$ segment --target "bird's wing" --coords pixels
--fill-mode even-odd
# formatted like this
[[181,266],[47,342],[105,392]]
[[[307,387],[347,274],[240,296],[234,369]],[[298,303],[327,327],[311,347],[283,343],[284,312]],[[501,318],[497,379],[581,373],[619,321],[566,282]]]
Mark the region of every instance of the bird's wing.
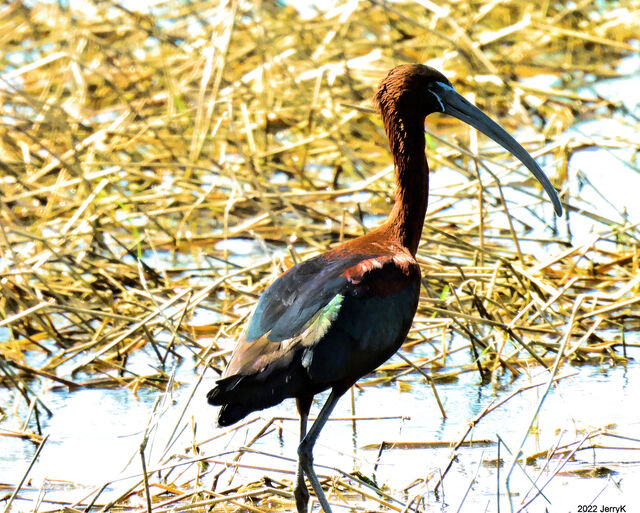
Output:
[[285,368],[290,364],[295,352],[291,350],[301,344],[312,344],[323,336],[337,316],[346,290],[349,286],[350,278],[344,275],[347,270],[363,261],[363,256],[351,256],[347,258],[331,259],[325,254],[305,261],[292,267],[271,284],[261,296],[250,320],[248,328],[236,345],[223,377],[218,383],[216,397],[228,389],[233,390],[241,377],[258,373],[277,362],[277,366]]
[[[330,386],[333,378],[345,383],[371,370],[388,358],[404,338],[414,313],[419,291],[419,266],[409,254],[334,255],[330,253],[298,264],[277,279],[261,296],[246,333],[238,342],[223,376],[207,396],[210,404],[222,405],[219,416],[219,425],[230,425],[252,411],[272,406],[287,397],[297,397],[300,391],[313,394]],[[357,362],[347,368],[335,368],[343,361],[347,360],[349,350],[357,353]],[[342,323],[334,322],[341,316]],[[346,351],[345,358],[339,357]]]
[[317,314],[331,302],[348,285],[349,277],[344,275],[345,271],[361,262],[365,257],[358,255],[352,255],[346,258],[334,259],[321,255],[296,265],[279,277],[261,296],[251,319],[245,337],[246,342],[250,342],[264,336],[270,341],[277,342],[290,339],[302,333]]
[[[336,257],[329,253],[302,262],[289,269],[267,288],[260,298],[254,311],[244,338],[248,343],[266,335],[267,340],[274,342],[284,341],[298,336],[317,320],[319,314],[330,314],[336,306],[333,302],[350,287],[357,286],[375,269],[381,269],[387,264],[393,263],[397,268],[408,274],[417,264],[411,255],[403,252],[375,254],[352,254]],[[328,312],[323,311],[328,307]]]

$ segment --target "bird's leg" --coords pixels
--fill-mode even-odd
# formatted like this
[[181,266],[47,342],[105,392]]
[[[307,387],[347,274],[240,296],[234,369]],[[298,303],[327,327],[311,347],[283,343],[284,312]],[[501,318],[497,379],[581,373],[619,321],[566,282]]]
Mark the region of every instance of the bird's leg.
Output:
[[299,445],[298,450],[299,465],[303,470],[309,480],[324,513],[331,513],[331,509],[313,467],[313,459],[312,450],[321,430],[328,419],[332,411],[341,395],[332,390],[327,400],[323,406],[317,418],[304,438]]
[[[301,465],[300,459],[298,459],[298,463],[296,479],[296,485],[294,489],[294,495],[296,503],[297,513],[306,513],[309,499],[309,493],[304,480],[304,472]],[[306,435],[307,421],[312,401],[312,396],[310,397],[300,398],[296,398],[297,407],[300,417],[300,442],[302,442]]]

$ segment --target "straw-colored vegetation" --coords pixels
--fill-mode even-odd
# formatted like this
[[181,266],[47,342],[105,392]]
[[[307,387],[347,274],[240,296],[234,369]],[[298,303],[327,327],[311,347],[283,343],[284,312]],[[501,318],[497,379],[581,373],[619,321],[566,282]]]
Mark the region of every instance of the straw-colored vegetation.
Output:
[[[346,1],[303,20],[296,9],[276,2],[156,1],[146,12],[135,10],[138,2],[12,2],[0,8],[0,378],[3,387],[18,391],[23,407],[1,405],[0,416],[22,415],[23,430],[9,433],[39,443],[46,402],[38,397],[42,386],[157,388],[164,391],[171,383],[166,362],[187,347],[200,374],[208,364],[220,372],[253,303],[275,276],[293,263],[364,232],[388,212],[393,196],[393,174],[384,133],[370,100],[376,85],[390,67],[401,62],[427,62],[445,71],[457,88],[509,130],[538,158],[562,195],[566,216],[558,220],[534,180],[502,150],[451,118],[429,117],[428,155],[434,182],[419,256],[425,290],[401,360],[385,366],[358,386],[396,379],[419,368],[436,382],[470,370],[484,382],[519,375],[535,364],[554,368],[569,361],[625,363],[625,332],[637,328],[640,313],[639,228],[622,213],[607,216],[582,200],[577,184],[589,181],[570,165],[574,153],[592,147],[637,148],[639,144],[606,132],[595,139],[566,132],[575,122],[626,114],[622,99],[603,99],[579,88],[592,82],[619,77],[619,61],[633,53],[640,19],[636,2],[429,2]],[[199,511],[266,511],[292,508],[290,482],[275,475],[242,488],[211,490],[211,477],[223,468],[215,461],[240,462],[239,456],[213,457],[205,474],[182,483],[152,473],[112,504],[102,504],[99,494],[90,495],[82,505],[168,511],[180,505]],[[332,500],[367,501],[399,512],[410,506],[375,493],[351,476],[337,475]],[[127,367],[128,356],[150,346],[158,373],[140,376]],[[468,341],[470,357],[466,366],[448,364],[447,343],[457,333]],[[553,87],[533,85],[539,74],[558,78]],[[590,241],[572,239],[576,225],[593,233]],[[428,358],[412,356],[413,347],[432,343]],[[192,320],[195,312],[206,319],[206,326]],[[193,462],[211,455],[188,453]],[[37,366],[28,356],[39,353]]]

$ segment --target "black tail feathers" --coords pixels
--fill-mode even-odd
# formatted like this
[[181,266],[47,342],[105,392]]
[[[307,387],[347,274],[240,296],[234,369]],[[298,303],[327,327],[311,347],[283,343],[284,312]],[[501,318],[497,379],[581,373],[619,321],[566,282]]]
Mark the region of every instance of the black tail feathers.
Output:
[[236,388],[243,380],[245,376],[231,376],[217,381],[216,387],[210,390],[207,394],[207,400],[210,405],[222,406],[218,415],[218,425],[222,427],[231,425],[242,419],[253,410],[248,405],[237,401],[245,395],[241,387],[239,393],[234,393]]
[[238,384],[244,377],[236,375],[220,379],[216,383],[216,387],[210,390],[207,394],[207,400],[209,404],[218,406],[226,404],[226,402],[233,399],[233,391]]
[[209,404],[221,406],[218,416],[218,426],[225,426],[231,425],[237,422],[253,411],[261,410],[278,404],[287,398],[297,397],[300,391],[310,391],[310,384],[308,378],[301,366],[297,373],[291,369],[268,369],[272,372],[263,372],[251,375],[235,375],[224,378],[216,382],[216,387],[208,392],[207,399]]

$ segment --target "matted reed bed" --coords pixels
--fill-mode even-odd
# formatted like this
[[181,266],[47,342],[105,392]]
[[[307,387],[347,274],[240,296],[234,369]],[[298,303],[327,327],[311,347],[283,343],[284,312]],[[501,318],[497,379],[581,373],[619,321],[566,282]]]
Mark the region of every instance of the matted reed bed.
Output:
[[[393,197],[393,171],[382,125],[370,106],[374,89],[389,68],[403,62],[426,62],[446,72],[456,88],[502,124],[537,158],[560,192],[566,215],[558,220],[533,178],[499,147],[450,118],[434,115],[428,119],[427,152],[433,183],[419,257],[424,287],[415,321],[401,355],[356,385],[366,387],[413,375],[435,384],[472,371],[480,384],[529,373],[532,366],[548,367],[547,377],[534,385],[546,387],[573,363],[624,364],[636,347],[640,300],[638,220],[629,219],[622,207],[604,215],[598,204],[586,202],[575,182],[589,187],[589,177],[571,167],[572,156],[588,148],[638,149],[638,117],[621,98],[602,98],[584,91],[589,84],[624,76],[618,64],[636,52],[640,11],[636,2],[429,2],[351,1],[303,12],[280,2],[158,1],[140,11],[136,2],[10,3],[0,8],[0,368],[0,381],[23,405],[0,405],[0,421],[19,415],[23,429],[0,432],[42,446],[46,430],[41,428],[43,415],[55,414],[41,395],[47,388],[154,387],[163,392],[177,385],[166,362],[187,349],[199,375],[220,373],[257,297],[282,270],[343,240],[361,235],[388,213]],[[282,511],[292,509],[291,478],[265,470],[265,479],[225,488],[213,477],[226,468],[240,465],[251,443],[231,447],[227,455],[212,455],[198,448],[203,440],[223,435],[203,426],[180,462],[168,459],[162,465],[198,468],[197,473],[160,471],[152,464],[119,499],[103,503],[99,491],[58,506],[71,510],[184,511]],[[412,499],[373,487],[366,477],[323,468],[333,502],[411,512],[448,477],[445,467]],[[630,125],[631,138],[610,132],[588,137],[568,130],[578,122],[616,117]],[[128,357],[151,347],[157,372],[142,375],[128,367]],[[466,364],[450,360],[448,342],[459,335],[466,341]],[[6,494],[7,511],[16,504],[21,485],[18,477]],[[575,441],[544,457],[568,457],[581,446]],[[612,433],[597,429],[586,438],[596,444]],[[535,85],[538,76],[556,78],[556,85]],[[278,422],[270,419],[258,432],[257,437]],[[631,160],[628,173],[638,173],[637,162]],[[455,445],[463,451],[466,433]]]

